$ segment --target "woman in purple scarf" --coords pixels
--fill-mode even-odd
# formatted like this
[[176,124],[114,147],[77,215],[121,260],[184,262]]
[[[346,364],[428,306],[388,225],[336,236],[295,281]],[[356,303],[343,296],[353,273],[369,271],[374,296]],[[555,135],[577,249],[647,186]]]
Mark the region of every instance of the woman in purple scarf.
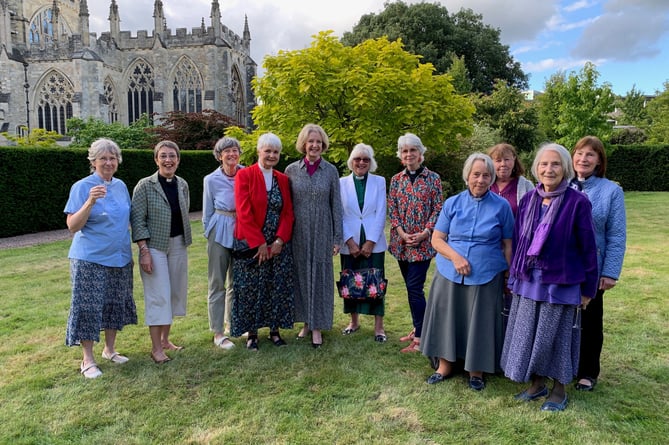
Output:
[[[574,377],[578,369],[580,337],[579,314],[596,294],[598,277],[596,249],[590,202],[585,194],[568,187],[568,183],[575,176],[569,153],[562,145],[548,144],[539,149],[532,166],[532,173],[540,184],[521,199],[514,228],[513,245],[513,256],[508,284],[514,294],[500,364],[507,377],[518,382],[531,382],[530,387],[515,396],[516,400],[530,401],[549,396],[540,408],[544,411],[561,411],[566,408],[568,400],[565,387]],[[546,384],[547,377],[555,381],[550,394]]]

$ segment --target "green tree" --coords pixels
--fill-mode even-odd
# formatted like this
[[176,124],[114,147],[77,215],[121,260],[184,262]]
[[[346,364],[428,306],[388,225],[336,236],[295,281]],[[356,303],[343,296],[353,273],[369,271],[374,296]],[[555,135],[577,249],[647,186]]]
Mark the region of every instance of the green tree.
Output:
[[546,135],[553,140],[569,148],[585,135],[594,135],[603,140],[609,140],[612,129],[611,125],[607,122],[607,115],[614,109],[614,96],[608,83],[598,85],[599,74],[594,64],[587,62],[579,73],[572,72],[568,76],[563,72],[556,73],[546,82],[544,95],[540,96],[540,123],[543,124]]
[[101,138],[107,138],[112,140],[118,144],[121,149],[145,149],[152,148],[157,141],[155,136],[149,131],[152,126],[148,115],[144,114],[137,120],[128,126],[126,126],[118,122],[109,124],[99,119],[95,119],[91,117],[85,120],[78,118],[72,118],[67,120],[68,135],[73,137],[72,147],[89,147],[94,140]]
[[480,95],[475,101],[476,110],[475,119],[478,123],[497,130],[502,140],[514,146],[520,151],[528,152],[533,150],[539,140],[538,131],[538,114],[536,108],[526,101],[522,93],[517,89],[506,84],[502,81],[498,81],[491,95]]
[[452,82],[456,92],[460,94],[468,94],[472,92],[472,84],[469,78],[469,73],[464,62],[464,56],[458,57],[452,54],[452,62],[446,73],[452,77]]
[[453,56],[464,60],[473,91],[490,94],[496,81],[502,79],[508,84],[522,89],[527,87],[527,77],[522,70],[520,64],[510,55],[508,46],[500,44],[500,31],[483,23],[483,17],[469,9],[462,9],[451,16],[446,8],[437,3],[417,3],[408,5],[402,1],[384,3],[385,9],[378,14],[368,14],[362,16],[351,32],[343,33],[342,42],[350,46],[356,45],[366,40],[387,36],[390,41],[400,39],[404,42],[406,51],[423,56],[422,61],[432,63],[439,74],[446,73],[454,61]]
[[645,128],[648,124],[648,115],[646,107],[647,97],[633,86],[631,90],[627,92],[625,96],[618,101],[618,105],[622,114],[618,120],[618,125],[632,125],[641,128]]
[[469,99],[456,93],[448,75],[435,75],[432,64],[420,64],[419,57],[404,51],[401,42],[390,42],[384,38],[366,41],[354,47],[345,46],[328,32],[320,32],[314,39],[309,48],[287,52],[282,51],[276,56],[266,57],[264,61],[265,75],[254,80],[255,92],[260,104],[253,111],[254,121],[260,131],[274,131],[285,142],[294,140],[305,123],[313,122],[322,125],[332,141],[327,157],[336,162],[344,161],[355,144],[361,142],[371,144],[378,153],[395,153],[397,137],[408,131],[418,134],[428,148],[444,152],[457,148],[457,136],[471,133],[471,119],[474,109]]
[[669,81],[664,81],[664,92],[657,92],[657,97],[648,102],[647,109],[650,122],[648,129],[648,143],[653,144],[669,144]]

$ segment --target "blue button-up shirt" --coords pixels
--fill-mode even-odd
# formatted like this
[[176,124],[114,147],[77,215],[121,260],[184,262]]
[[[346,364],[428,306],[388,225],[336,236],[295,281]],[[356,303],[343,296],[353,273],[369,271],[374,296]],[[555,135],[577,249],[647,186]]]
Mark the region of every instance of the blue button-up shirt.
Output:
[[232,248],[236,218],[228,215],[216,213],[216,209],[228,212],[235,212],[234,182],[235,178],[224,175],[220,167],[204,178],[203,187],[203,215],[202,220],[205,238],[208,238],[212,230],[214,231],[214,241],[223,246],[223,247]]
[[504,256],[502,246],[502,239],[512,240],[514,220],[510,205],[506,200],[488,191],[482,198],[474,198],[467,189],[459,194],[451,197],[446,200],[440,213],[435,229],[447,234],[447,244],[470,262],[471,272],[467,277],[457,273],[452,262],[441,255],[437,255],[436,263],[439,272],[446,278],[454,282],[470,285],[481,285],[489,282],[499,273],[509,268]]

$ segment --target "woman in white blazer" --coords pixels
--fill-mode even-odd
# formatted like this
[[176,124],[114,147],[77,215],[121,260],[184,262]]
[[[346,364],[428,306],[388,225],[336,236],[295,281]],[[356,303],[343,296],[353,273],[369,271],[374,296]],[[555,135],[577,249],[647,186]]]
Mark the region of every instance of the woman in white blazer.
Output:
[[[357,144],[351,152],[347,164],[352,174],[340,179],[340,189],[343,212],[343,245],[340,251],[341,265],[342,269],[358,269],[374,267],[383,270],[387,244],[384,231],[386,216],[386,182],[384,177],[371,174],[377,167],[372,147],[365,144]],[[374,315],[375,319],[374,335],[375,341],[383,343],[387,340],[383,324],[384,308],[384,299],[359,301],[344,299],[344,313],[351,314],[351,320],[347,327],[342,330],[342,335],[350,335],[360,329],[359,314]]]

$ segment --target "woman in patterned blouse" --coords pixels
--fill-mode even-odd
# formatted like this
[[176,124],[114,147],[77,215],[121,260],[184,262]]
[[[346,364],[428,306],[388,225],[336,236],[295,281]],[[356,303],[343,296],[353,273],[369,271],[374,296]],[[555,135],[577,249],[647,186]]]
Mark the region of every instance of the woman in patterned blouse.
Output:
[[407,290],[408,300],[413,323],[413,331],[399,340],[412,342],[404,348],[400,352],[420,352],[420,340],[426,304],[424,286],[431,259],[437,254],[430,244],[430,238],[442,206],[442,188],[439,175],[422,166],[426,149],[419,137],[411,133],[407,133],[399,138],[397,156],[406,168],[392,177],[388,197],[388,210],[391,224],[389,251],[397,259]]

